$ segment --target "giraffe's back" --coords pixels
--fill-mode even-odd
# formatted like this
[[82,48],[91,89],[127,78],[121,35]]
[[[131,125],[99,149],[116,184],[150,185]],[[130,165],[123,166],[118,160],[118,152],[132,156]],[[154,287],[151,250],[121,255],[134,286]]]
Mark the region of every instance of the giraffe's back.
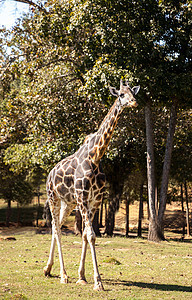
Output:
[[50,172],[47,179],[47,185],[46,183],[47,193],[49,198],[60,198],[60,199],[65,201],[66,202],[73,202],[74,200],[74,179],[75,167],[73,158],[74,154],[64,159],[57,164]]

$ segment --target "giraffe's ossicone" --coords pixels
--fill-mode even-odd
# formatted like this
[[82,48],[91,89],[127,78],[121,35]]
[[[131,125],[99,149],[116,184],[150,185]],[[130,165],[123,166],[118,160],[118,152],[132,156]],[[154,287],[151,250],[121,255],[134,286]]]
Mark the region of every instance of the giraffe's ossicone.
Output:
[[139,92],[139,87],[130,88],[129,84],[123,85],[122,80],[120,83],[120,90],[110,87],[111,93],[118,98],[116,100],[101,124],[97,132],[90,134],[85,140],[82,146],[72,155],[59,162],[50,172],[47,181],[47,193],[49,205],[52,216],[52,240],[49,258],[47,265],[44,269],[45,275],[50,275],[51,269],[53,264],[53,260],[56,241],[58,246],[59,253],[60,267],[61,282],[66,283],[69,281],[65,270],[61,246],[61,228],[66,218],[76,206],[80,210],[85,226],[82,237],[82,251],[79,269],[79,279],[77,283],[82,284],[86,284],[85,273],[85,261],[87,245],[89,243],[91,250],[94,269],[94,280],[95,282],[94,289],[99,290],[104,290],[99,273],[97,264],[95,248],[95,234],[92,227],[92,221],[96,210],[102,201],[105,183],[105,174],[103,173],[100,161],[110,141],[114,129],[116,125],[121,112],[126,107],[137,107],[135,96]]

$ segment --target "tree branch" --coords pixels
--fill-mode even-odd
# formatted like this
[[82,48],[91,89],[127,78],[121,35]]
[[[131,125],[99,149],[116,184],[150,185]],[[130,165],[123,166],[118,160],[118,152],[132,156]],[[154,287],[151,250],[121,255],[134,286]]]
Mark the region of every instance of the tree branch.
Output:
[[40,4],[40,5],[30,0],[15,0],[13,1],[24,3],[32,6],[37,8],[41,11],[47,14],[48,14],[47,10],[44,8],[42,4]]
[[20,57],[25,56],[25,54],[21,54],[16,56],[11,56],[7,58],[5,62],[3,67],[1,68],[0,81],[3,80],[3,77],[6,72],[14,61],[18,59]]

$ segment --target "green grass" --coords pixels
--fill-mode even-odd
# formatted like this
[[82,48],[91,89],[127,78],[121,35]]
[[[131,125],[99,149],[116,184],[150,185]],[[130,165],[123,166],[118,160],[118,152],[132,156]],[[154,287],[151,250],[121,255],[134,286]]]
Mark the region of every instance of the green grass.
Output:
[[60,283],[59,274],[59,260],[57,250],[55,261],[52,272],[52,277],[44,277],[43,273],[43,269],[47,262],[51,240],[51,234],[41,235],[37,234],[33,231],[20,231],[20,233],[14,235],[17,241],[9,240],[4,240],[0,241],[0,299],[52,299],[130,299],[192,299],[192,242],[179,242],[173,241],[157,244],[149,242],[145,239],[116,237],[114,238],[98,238],[96,242],[96,249],[99,267],[100,272],[105,291],[99,292],[93,291],[93,270],[90,250],[88,251],[86,261],[86,277],[89,284],[85,286],[79,286],[75,284],[78,278],[78,269],[81,251],[81,238],[71,235],[62,237],[62,244],[66,270],[69,277],[69,282],[66,286]]

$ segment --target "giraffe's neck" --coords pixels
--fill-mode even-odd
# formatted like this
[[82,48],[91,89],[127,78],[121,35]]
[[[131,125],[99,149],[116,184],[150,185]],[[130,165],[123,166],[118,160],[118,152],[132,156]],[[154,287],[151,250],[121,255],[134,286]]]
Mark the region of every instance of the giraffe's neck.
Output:
[[108,146],[115,127],[116,127],[121,111],[119,104],[119,99],[116,99],[116,100],[106,116],[100,126],[97,132],[93,134],[89,141],[89,154],[91,158],[94,163],[98,164],[100,160],[104,154]]

